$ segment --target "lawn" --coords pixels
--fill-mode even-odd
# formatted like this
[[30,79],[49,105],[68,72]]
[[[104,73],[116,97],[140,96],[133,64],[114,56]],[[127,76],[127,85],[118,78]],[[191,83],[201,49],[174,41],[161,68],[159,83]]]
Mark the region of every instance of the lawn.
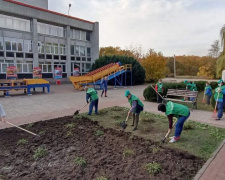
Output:
[[[146,112],[141,112],[139,126],[137,131],[132,131],[133,127],[131,125],[132,117],[130,117],[128,121],[128,125],[125,131],[127,132],[131,132],[131,134],[143,137],[147,140],[149,139],[158,143],[164,146],[186,151],[196,156],[206,159],[210,158],[212,154],[225,137],[225,129],[218,128],[192,121],[188,120],[185,124],[184,129],[182,133],[181,139],[179,142],[171,144],[167,142],[168,143],[161,144],[161,141],[164,137],[167,132],[168,128],[168,121],[166,117],[161,115],[157,115],[152,113]],[[110,127],[121,131],[121,122],[125,120],[127,115],[128,109],[123,107],[112,107],[110,108],[106,108],[99,111],[99,115],[94,115],[90,116],[81,114],[95,121],[98,121],[101,126],[108,128]],[[175,133],[173,132],[171,136]]]

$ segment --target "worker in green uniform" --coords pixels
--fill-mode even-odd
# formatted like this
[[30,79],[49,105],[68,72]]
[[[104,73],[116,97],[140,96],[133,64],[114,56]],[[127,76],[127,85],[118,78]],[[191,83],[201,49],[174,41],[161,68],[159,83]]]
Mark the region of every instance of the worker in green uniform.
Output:
[[190,112],[188,108],[188,107],[185,106],[177,103],[174,103],[170,101],[165,105],[163,104],[159,104],[158,106],[158,110],[165,113],[168,119],[169,123],[169,128],[168,133],[170,133],[173,127],[173,117],[176,117],[177,119],[175,133],[176,134],[172,137],[169,138],[172,139],[168,142],[173,143],[180,139],[180,136],[182,132],[184,123],[188,118],[190,116]]
[[92,88],[85,87],[86,95],[86,102],[89,103],[89,98],[90,100],[90,102],[88,115],[91,115],[92,113],[93,107],[95,107],[95,114],[98,114],[98,95],[96,90]]
[[155,90],[160,94],[157,94],[157,101],[158,103],[162,103],[162,97],[160,96],[163,96],[164,87],[163,86],[161,78],[155,86]]
[[133,121],[132,126],[134,126],[134,127],[133,131],[137,130],[137,127],[138,125],[140,112],[143,111],[144,106],[142,102],[141,102],[139,98],[132,94],[131,94],[129,90],[126,90],[125,93],[125,97],[127,97],[131,107],[128,113],[128,117],[130,114],[131,113],[133,113]]
[[222,118],[223,114],[223,103],[224,99],[223,97],[225,94],[225,86],[223,81],[222,79],[218,81],[218,86],[215,90],[214,98],[216,102],[217,100],[217,106],[218,110],[217,117],[216,116],[215,120],[220,120]]

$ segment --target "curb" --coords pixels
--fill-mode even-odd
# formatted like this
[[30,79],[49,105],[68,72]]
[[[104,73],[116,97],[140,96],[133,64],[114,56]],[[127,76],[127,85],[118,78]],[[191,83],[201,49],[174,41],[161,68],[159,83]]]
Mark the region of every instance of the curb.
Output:
[[212,157],[208,159],[206,163],[204,165],[198,172],[194,178],[194,180],[199,180],[204,173],[205,171],[211,163],[215,158],[219,152],[223,147],[224,145],[225,147],[225,139],[224,139],[219,146],[213,153]]

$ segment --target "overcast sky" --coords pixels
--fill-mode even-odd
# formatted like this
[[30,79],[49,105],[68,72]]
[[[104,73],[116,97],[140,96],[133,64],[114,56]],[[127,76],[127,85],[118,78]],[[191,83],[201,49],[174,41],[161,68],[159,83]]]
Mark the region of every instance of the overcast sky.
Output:
[[166,56],[179,55],[196,55],[203,56],[208,54],[208,50],[213,42],[221,37],[219,35],[220,29],[225,23],[225,0],[49,0],[49,9],[55,11],[66,14],[68,13],[68,3],[72,4],[70,15],[87,20],[95,22],[98,21],[100,26],[100,47],[113,46],[118,46],[122,48],[128,47],[131,45],[141,45],[145,51],[149,50],[151,48],[161,52]]

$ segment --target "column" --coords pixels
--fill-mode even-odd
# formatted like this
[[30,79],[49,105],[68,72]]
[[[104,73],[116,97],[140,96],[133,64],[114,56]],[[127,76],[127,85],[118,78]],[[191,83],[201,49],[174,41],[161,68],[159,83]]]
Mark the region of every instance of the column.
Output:
[[37,25],[37,19],[34,19],[34,17],[32,23],[33,39],[33,45],[32,43],[33,47],[33,60],[34,58],[33,66],[35,67],[39,66],[38,59],[38,40]]

